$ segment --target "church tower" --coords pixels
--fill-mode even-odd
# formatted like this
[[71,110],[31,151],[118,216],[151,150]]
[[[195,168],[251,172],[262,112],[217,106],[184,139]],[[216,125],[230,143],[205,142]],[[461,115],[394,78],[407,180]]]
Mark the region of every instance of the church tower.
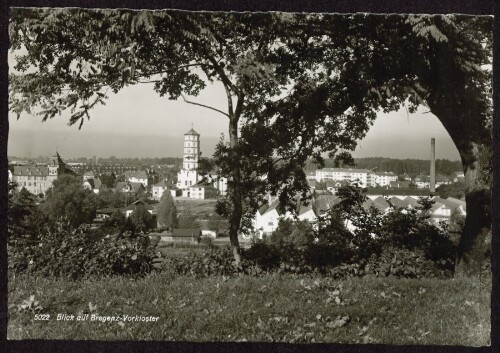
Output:
[[197,170],[199,161],[200,153],[200,135],[195,131],[191,128],[188,132],[184,134],[184,139],[183,162],[183,169],[187,171]]
[[62,160],[57,151],[55,155],[51,157],[51,161],[49,165],[48,166],[49,176],[57,177],[58,176],[64,174],[65,170],[65,164]]
[[177,187],[183,190],[183,196],[189,197],[189,188],[197,183],[202,178],[198,174],[197,170],[199,165],[200,151],[200,134],[199,134],[191,128],[188,132],[184,134],[183,155],[183,165],[178,175]]

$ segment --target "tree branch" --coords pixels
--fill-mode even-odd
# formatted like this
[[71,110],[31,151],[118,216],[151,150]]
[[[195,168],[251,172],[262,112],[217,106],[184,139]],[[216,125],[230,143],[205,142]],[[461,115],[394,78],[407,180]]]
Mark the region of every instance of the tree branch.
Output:
[[[134,79],[138,79],[142,77],[148,77],[152,76],[169,72],[169,70],[160,70],[162,71],[152,72],[140,73],[136,75],[135,75]],[[196,62],[196,63],[181,65],[177,66],[176,69],[180,69],[189,67],[200,66],[200,67],[204,66],[208,66],[208,65],[204,63]]]
[[181,92],[181,96],[186,103],[202,107],[215,111],[224,115],[228,117],[230,115],[222,111],[212,107],[202,104],[194,102],[187,100],[183,94]]

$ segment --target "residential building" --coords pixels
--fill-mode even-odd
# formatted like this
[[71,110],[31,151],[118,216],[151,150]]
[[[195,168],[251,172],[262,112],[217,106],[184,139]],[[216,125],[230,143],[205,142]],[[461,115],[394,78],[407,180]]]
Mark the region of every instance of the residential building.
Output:
[[144,185],[141,183],[122,182],[118,182],[115,188],[115,192],[119,192],[123,194],[124,194],[127,199],[127,204],[130,200],[134,200],[138,198],[146,192]]
[[297,219],[300,221],[307,221],[311,223],[316,221],[317,219],[316,215],[313,209],[312,204],[306,205],[301,204],[298,212],[297,213]]
[[316,211],[316,214],[319,215],[323,214],[331,209],[332,207],[341,202],[341,200],[338,196],[332,195],[319,195],[314,201],[314,207]]
[[173,189],[173,184],[169,184],[166,180],[164,180],[152,186],[152,198],[157,201],[161,199],[163,193],[169,189]]
[[314,179],[308,179],[307,182],[311,192],[315,190],[317,185],[317,181]]
[[465,177],[464,172],[458,171],[460,172],[455,172],[454,174],[453,181],[456,182],[464,180]]
[[131,183],[139,183],[143,184],[144,188],[148,186],[148,181],[149,177],[147,172],[143,170],[139,171],[135,171],[137,172],[131,171],[126,171],[124,174],[127,181]]
[[327,180],[325,181],[326,187],[326,189],[330,192],[335,195],[341,187],[349,185],[350,182],[346,180]]
[[105,188],[105,186],[101,181],[99,178],[95,178],[85,179],[84,177],[83,186],[84,188],[88,190],[90,190],[97,194],[99,194],[99,192]]
[[253,220],[253,226],[256,231],[257,237],[261,238],[265,235],[271,235],[278,227],[280,219],[290,219],[302,221],[315,222],[317,218],[313,208],[312,204],[306,205],[299,202],[296,209],[296,216],[289,211],[283,212],[278,212],[279,201],[276,199],[269,204],[268,202],[258,210]]
[[91,171],[86,171],[83,175],[83,181],[85,181],[91,179],[95,179],[95,175],[93,171],[89,170]]
[[390,172],[375,172],[377,173],[373,173],[372,182],[371,186],[387,186],[392,182],[393,182],[397,181],[398,177],[394,173]]
[[325,168],[323,169],[316,170],[316,180],[319,181],[327,180],[327,179],[340,181],[341,180],[353,182],[358,182],[361,187],[366,187],[373,184],[373,177],[374,173],[371,171],[366,169],[346,168]]
[[393,189],[409,189],[410,185],[410,182],[405,180],[406,181],[396,181],[398,180],[389,182],[388,186]]
[[145,202],[140,200],[137,200],[128,206],[125,210],[125,215],[127,218],[131,216],[131,215],[137,208],[141,206],[145,208],[149,213],[153,215],[154,214],[153,209],[153,207]]
[[68,169],[58,153],[56,153],[51,159],[50,164],[46,165],[15,165],[12,175],[12,180],[18,184],[18,189],[25,188],[31,193],[36,194],[45,194],[47,190],[51,187],[54,181],[60,176],[64,174],[75,174],[69,169]]
[[256,213],[253,223],[254,228],[257,232],[258,236],[261,238],[265,235],[269,235],[277,229],[279,221],[280,215],[278,212],[277,208],[279,204],[278,199],[270,204],[266,204],[259,208],[259,209]]
[[419,175],[416,178],[415,176],[414,183],[416,184],[417,188],[429,188],[430,186],[430,178],[429,176]]
[[211,183],[201,181],[189,187],[189,189],[183,189],[183,196],[188,197],[195,199],[212,199],[217,197],[218,193],[217,189],[213,187]]

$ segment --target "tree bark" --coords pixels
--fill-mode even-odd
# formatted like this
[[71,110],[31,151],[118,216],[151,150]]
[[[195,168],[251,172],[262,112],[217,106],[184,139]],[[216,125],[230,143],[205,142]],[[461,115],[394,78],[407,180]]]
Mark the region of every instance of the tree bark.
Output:
[[[468,276],[480,273],[482,265],[485,261],[489,261],[487,255],[489,252],[487,239],[491,236],[491,189],[489,184],[485,181],[483,159],[485,153],[488,157],[491,146],[486,146],[473,142],[470,143],[471,149],[461,158],[464,164],[465,186],[465,195],[467,211],[464,229],[458,245],[455,271],[457,275],[463,275]],[[476,157],[473,161],[467,160],[470,156],[471,152]]]
[[465,224],[457,249],[455,264],[455,274],[459,276],[469,276],[479,274],[481,266],[490,259],[486,256],[489,252],[487,239],[491,236],[491,170],[487,164],[491,162],[491,133],[485,125],[484,119],[472,114],[467,115],[457,111],[451,112],[436,108],[432,109],[450,135],[460,154],[464,172],[465,182],[466,219]]
[[230,219],[229,232],[229,236],[234,259],[235,266],[239,271],[242,267],[241,260],[241,254],[238,236],[242,215],[241,177],[240,163],[237,149],[238,145],[238,119],[234,117],[230,120],[229,133],[232,158],[231,193],[232,213]]

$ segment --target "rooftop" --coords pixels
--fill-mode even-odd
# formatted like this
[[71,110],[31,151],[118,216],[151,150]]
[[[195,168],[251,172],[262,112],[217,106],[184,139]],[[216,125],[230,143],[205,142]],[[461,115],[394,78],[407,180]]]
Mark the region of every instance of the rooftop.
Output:
[[185,135],[195,135],[200,136],[200,134],[196,132],[192,127],[189,131],[184,134]]
[[319,169],[315,172],[321,171],[328,172],[332,172],[351,173],[372,173],[372,171],[366,169],[348,168],[322,168],[324,169]]
[[197,228],[192,228],[194,229],[173,229],[172,233],[172,237],[195,237],[200,235],[201,230]]

